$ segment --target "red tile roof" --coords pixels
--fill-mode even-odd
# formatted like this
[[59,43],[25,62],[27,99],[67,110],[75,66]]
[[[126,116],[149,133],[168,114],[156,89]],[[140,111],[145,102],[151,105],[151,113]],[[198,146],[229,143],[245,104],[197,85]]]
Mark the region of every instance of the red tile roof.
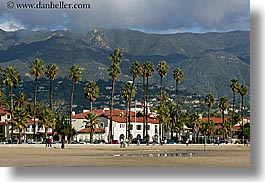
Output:
[[[126,123],[126,110],[113,110],[112,120],[119,123]],[[99,117],[103,115],[104,115],[108,118],[110,118],[110,110],[104,110],[106,111],[100,110],[93,110],[92,112],[96,113]],[[133,122],[141,123],[143,122],[143,118],[141,117],[135,117],[135,112],[131,111],[130,110],[131,117],[130,121]],[[90,111],[86,112],[85,112],[77,114],[72,117],[72,119],[84,119],[85,117]],[[150,114],[148,114],[148,123],[157,124],[159,124],[159,122],[155,117]],[[129,116],[129,111],[128,114]]]
[[[75,115],[72,116],[72,119],[84,119],[90,111],[86,111],[88,112],[79,113]],[[101,110],[94,110],[91,112],[95,112],[93,113],[97,114],[98,118],[99,117],[105,113]]]
[[[91,129],[89,128],[84,128],[78,131],[76,132],[79,133],[90,133]],[[105,133],[105,128],[99,128],[101,129],[97,128],[94,130],[94,133]]]
[[[223,123],[222,118],[210,118],[210,120],[211,120],[216,124],[222,124]],[[208,122],[208,118],[202,118],[202,122]],[[228,118],[224,118],[225,121],[229,119]]]

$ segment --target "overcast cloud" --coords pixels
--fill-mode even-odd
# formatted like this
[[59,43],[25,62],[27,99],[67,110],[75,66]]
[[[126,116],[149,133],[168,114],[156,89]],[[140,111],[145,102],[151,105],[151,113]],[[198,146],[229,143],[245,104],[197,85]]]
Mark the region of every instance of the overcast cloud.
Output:
[[[10,0],[1,0],[0,7],[0,28],[6,30],[28,29],[35,30],[46,29],[50,30],[63,29],[68,29],[72,31],[87,31],[92,28],[128,28],[140,30],[147,32],[163,33],[184,32],[200,32],[219,31],[242,30],[250,30],[250,5],[249,0],[64,0],[64,3],[87,3],[91,5],[90,9],[82,10],[39,10],[19,9],[15,8],[11,9],[6,8],[6,4]],[[37,3],[41,1],[42,4],[51,2],[56,3],[62,0],[13,0],[14,3]]]

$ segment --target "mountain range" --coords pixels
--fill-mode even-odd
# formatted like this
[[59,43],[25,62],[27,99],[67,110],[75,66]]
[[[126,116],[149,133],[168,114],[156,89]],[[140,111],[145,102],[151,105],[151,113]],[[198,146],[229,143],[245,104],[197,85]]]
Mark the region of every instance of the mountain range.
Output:
[[[4,68],[9,65],[17,67],[23,77],[22,79],[27,80],[33,79],[30,74],[29,66],[31,65],[34,58],[41,58],[46,64],[55,63],[59,66],[60,70],[58,77],[64,78],[68,76],[68,69],[74,64],[78,64],[84,69],[83,72],[82,80],[92,80],[96,81],[101,79],[106,81],[110,79],[107,70],[111,63],[108,58],[115,48],[120,48],[124,56],[121,65],[121,74],[118,79],[125,82],[132,79],[130,74],[129,67],[138,59],[140,62],[151,61],[156,68],[159,61],[164,60],[169,63],[170,71],[164,80],[164,86],[170,86],[175,85],[172,75],[172,70],[177,67],[183,68],[184,78],[180,85],[180,90],[206,95],[210,91],[218,97],[224,95],[231,95],[230,80],[236,77],[243,84],[250,86],[250,31],[244,31],[219,32],[199,33],[152,34],[126,29],[122,30],[118,29],[104,30],[106,29],[94,29],[89,32],[80,34],[65,30],[53,31],[40,31],[20,30],[12,32],[7,32],[0,29],[0,65]],[[158,83],[159,76],[156,71],[151,79],[151,83]],[[137,80],[141,83],[141,78]]]

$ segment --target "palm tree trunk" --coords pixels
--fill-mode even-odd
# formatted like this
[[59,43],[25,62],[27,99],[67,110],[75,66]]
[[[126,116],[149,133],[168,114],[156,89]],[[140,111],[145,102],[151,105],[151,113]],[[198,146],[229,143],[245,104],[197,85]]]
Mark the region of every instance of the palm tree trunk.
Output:
[[52,80],[50,80],[50,84],[49,97],[50,106],[50,110],[53,110],[52,101]]
[[92,111],[92,101],[90,99],[90,104],[89,109],[91,113]]
[[146,129],[146,140],[148,143],[147,139],[148,141],[148,76],[146,79],[146,95],[145,93],[146,99],[146,109],[145,107],[146,113],[145,111],[146,114],[145,115]]
[[34,130],[34,134],[33,138],[36,139],[36,102],[37,88],[37,80],[38,82],[37,75],[35,79],[35,83],[34,98],[34,126],[33,130],[34,128],[33,132]]
[[[161,136],[162,126],[162,122],[163,121],[159,120],[159,138],[160,142],[159,140],[160,144],[163,136]],[[160,77],[160,108],[162,105],[162,77]]]
[[243,146],[245,144],[244,141],[245,143],[244,136],[244,129],[243,116],[243,94],[241,97],[241,115],[242,129],[242,134]]
[[112,137],[113,134],[112,129],[112,115],[113,107],[114,93],[114,84],[115,80],[113,78],[112,81],[112,91],[111,96],[110,111],[110,118],[109,133],[109,142],[111,143],[113,139],[113,135]]
[[12,91],[12,86],[9,86],[10,100],[10,106],[11,120],[11,124],[12,128],[11,133],[11,139],[13,139],[13,129],[14,131],[13,127],[14,129],[13,118],[13,99],[12,94],[13,96]]
[[235,108],[235,92],[233,92],[233,106],[232,119],[232,127],[231,136],[231,140],[233,137],[234,128],[235,120],[234,116]]
[[127,106],[125,107],[126,109],[125,113],[126,117],[126,140],[129,136],[129,134],[128,127],[129,129],[128,125],[129,121],[128,123],[128,101],[126,101],[125,105]]
[[[222,129],[224,125],[224,110],[222,110]],[[224,134],[223,132],[223,136],[224,138]]]
[[[133,79],[133,80],[130,92],[129,105],[129,114],[128,127],[129,125],[128,130],[128,138],[130,138],[130,127],[131,113],[131,108],[132,96],[132,92],[134,88],[135,78],[134,76]],[[136,115],[136,110],[135,113]]]
[[210,107],[208,107],[208,124],[210,121]]
[[146,93],[145,80],[144,76],[143,78],[143,88],[144,94],[143,93],[144,97],[143,101],[144,99],[143,104],[143,140],[145,137],[145,122],[146,122],[145,118],[146,112],[145,108],[146,106],[146,102],[145,98],[147,97],[145,97]]
[[69,143],[71,143],[72,139],[72,107],[73,103],[74,91],[74,82],[72,82],[71,94],[70,103],[70,116],[69,120],[70,118],[69,122],[70,120],[69,131],[69,136],[70,134],[69,139]]
[[91,129],[90,134],[90,144],[92,144],[93,138],[93,127],[89,128]]
[[22,132],[20,128],[19,129],[19,136],[18,143],[21,144],[21,142]]

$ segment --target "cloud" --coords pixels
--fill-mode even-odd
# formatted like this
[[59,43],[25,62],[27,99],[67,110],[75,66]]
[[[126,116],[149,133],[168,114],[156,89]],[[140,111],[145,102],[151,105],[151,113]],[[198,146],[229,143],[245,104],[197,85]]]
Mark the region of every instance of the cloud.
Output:
[[90,9],[71,9],[65,10],[59,9],[55,10],[47,9],[21,9],[15,8],[16,4],[27,3],[35,3],[35,5],[39,3],[46,4],[52,2],[55,4],[60,2],[60,0],[13,0],[15,7],[11,9],[6,8],[6,2],[0,2],[0,28],[12,30],[22,28],[37,30],[38,29],[68,29],[74,31],[87,31],[92,28],[128,28],[141,30],[149,32],[165,33],[172,32],[183,32],[187,31],[192,32],[222,31],[237,30],[250,30],[250,4],[249,0],[110,0],[64,0],[63,3],[82,4],[90,4]]

